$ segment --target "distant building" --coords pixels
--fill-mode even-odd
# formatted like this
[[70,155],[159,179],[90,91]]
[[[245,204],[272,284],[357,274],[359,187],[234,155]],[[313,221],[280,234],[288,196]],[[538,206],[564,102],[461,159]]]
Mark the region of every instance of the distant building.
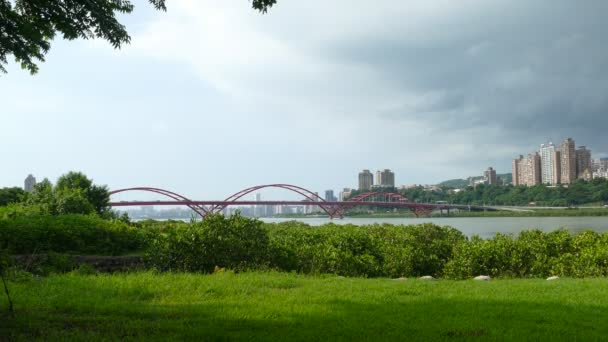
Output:
[[344,201],[350,197],[352,193],[352,189],[348,188],[344,188],[339,194],[339,201]]
[[329,201],[331,202],[336,201],[336,197],[334,195],[334,191],[332,190],[326,190],[325,193],[325,201]]
[[358,189],[361,190],[370,190],[374,184],[373,178],[373,174],[368,170],[363,170],[363,171],[359,173],[359,185]]
[[552,173],[554,178],[553,179],[554,183],[551,183],[554,185],[561,184],[561,151],[558,149],[556,149],[553,154],[553,158],[554,160]]
[[275,206],[273,205],[266,205],[265,208],[265,217],[271,217],[275,215]]
[[580,146],[576,151],[576,166],[577,178],[581,179],[590,180],[592,177],[592,166],[591,151],[584,146]]
[[608,158],[600,158],[602,159],[597,159],[593,160],[592,165],[592,171],[595,172],[601,170],[608,170]]
[[404,190],[416,188],[419,185],[415,184],[406,184],[408,185],[403,185],[399,187],[400,190]]
[[484,172],[484,182],[489,185],[497,185],[498,183],[496,172],[492,167],[487,167],[489,168],[485,171]]
[[[469,177],[469,186],[472,187],[476,187],[477,185],[484,184],[488,184],[488,183],[484,175],[484,178],[474,177]],[[485,170],[484,173],[485,175]]]
[[384,169],[383,171],[379,171],[379,169],[376,173],[376,184],[380,187],[390,188],[394,188],[395,186],[395,179],[394,172],[393,172],[389,169]]
[[593,173],[593,178],[608,178],[608,169],[600,169],[594,172]]
[[560,176],[560,172],[561,168],[557,165],[560,163],[559,158],[560,154],[553,143],[549,142],[548,144],[542,144],[539,151],[541,159],[541,182],[544,184],[555,185],[559,183]]
[[523,157],[521,154],[520,156],[512,161],[512,184],[516,186],[521,185],[520,172],[520,166],[522,159],[523,161]]
[[513,160],[513,185],[523,185],[532,186],[536,185],[541,184],[541,158],[539,154],[535,152],[530,154],[525,158],[520,155],[519,158]]
[[[255,205],[251,207],[252,213],[252,215],[256,217],[263,217],[264,215],[264,206],[260,205]],[[255,196],[255,202],[261,202],[261,195],[260,193],[256,193]]]
[[576,158],[575,142],[571,138],[567,138],[562,145],[560,149],[560,165],[561,170],[560,184],[569,184],[573,182],[576,178],[577,165]]
[[31,174],[29,174],[26,178],[24,182],[24,191],[27,192],[32,192],[36,183],[36,178]]
[[440,191],[441,189],[441,187],[437,185],[431,185],[425,184],[427,185],[423,185],[423,190],[426,191]]

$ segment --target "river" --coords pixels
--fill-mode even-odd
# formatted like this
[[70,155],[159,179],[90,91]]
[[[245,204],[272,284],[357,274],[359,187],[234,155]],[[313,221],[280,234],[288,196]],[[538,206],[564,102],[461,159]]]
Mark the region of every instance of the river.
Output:
[[430,222],[443,226],[450,226],[459,230],[468,236],[478,235],[484,238],[491,238],[497,233],[511,233],[516,234],[521,231],[538,228],[544,231],[552,231],[561,228],[565,228],[572,232],[577,232],[587,230],[591,230],[602,233],[608,231],[608,216],[602,217],[454,217],[432,218],[353,218],[335,219],[331,220],[328,218],[299,218],[295,219],[281,218],[261,218],[265,222],[282,222],[295,220],[303,222],[313,226],[316,226],[328,223],[343,224],[366,225],[378,223],[386,223],[396,225],[410,225]]

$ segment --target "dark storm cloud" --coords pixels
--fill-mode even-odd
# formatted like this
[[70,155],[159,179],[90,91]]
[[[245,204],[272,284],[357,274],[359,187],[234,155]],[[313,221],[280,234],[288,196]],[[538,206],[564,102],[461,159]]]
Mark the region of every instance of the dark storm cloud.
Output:
[[331,58],[372,68],[383,74],[388,87],[418,94],[435,94],[432,101],[412,112],[405,108],[392,110],[385,114],[392,118],[427,120],[436,127],[453,129],[489,125],[500,127],[506,137],[517,139],[523,144],[540,143],[549,138],[557,140],[570,136],[599,153],[608,153],[608,79],[608,25],[605,20],[608,12],[608,1],[517,1],[510,4],[485,8],[469,13],[443,17],[439,22],[431,22],[405,34],[400,26],[408,21],[407,17],[402,18],[403,22],[390,21],[381,29],[352,39],[333,41],[321,48]]

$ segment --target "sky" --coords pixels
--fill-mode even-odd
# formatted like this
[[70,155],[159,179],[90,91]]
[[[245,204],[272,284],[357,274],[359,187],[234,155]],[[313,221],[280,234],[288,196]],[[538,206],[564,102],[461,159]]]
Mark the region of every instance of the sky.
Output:
[[154,186],[178,192],[194,199],[221,199],[252,185],[287,182],[320,192],[356,186],[359,170],[393,169],[397,184],[433,184],[444,180],[479,175],[490,165],[500,173],[511,172],[511,159],[532,152],[548,140],[558,144],[568,136],[591,149],[594,158],[608,157],[608,24],[604,23],[608,7],[606,0],[386,0],[372,1],[350,0],[281,0],[265,15],[255,12],[245,0],[167,0],[168,12],[156,12],[145,0],[135,0],[135,12],[121,17],[132,37],[132,43],[116,51],[104,40],[65,41],[57,37],[38,74],[33,76],[10,62],[7,75],[0,75],[0,186],[21,186],[28,173],[54,181],[60,174],[76,169],[112,189],[137,186]]

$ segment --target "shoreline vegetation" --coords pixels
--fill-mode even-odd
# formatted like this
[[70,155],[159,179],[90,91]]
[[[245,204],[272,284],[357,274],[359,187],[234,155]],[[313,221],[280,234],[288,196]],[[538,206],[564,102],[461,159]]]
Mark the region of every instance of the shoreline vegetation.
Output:
[[0,247],[10,255],[51,254],[43,263],[34,265],[25,271],[42,275],[73,270],[80,266],[69,263],[69,255],[144,256],[146,268],[160,271],[212,273],[217,267],[238,271],[273,270],[306,274],[333,274],[350,277],[416,277],[428,275],[449,279],[467,279],[477,275],[518,278],[558,276],[575,277],[608,276],[608,234],[589,231],[574,233],[561,229],[549,232],[538,230],[526,230],[514,235],[498,233],[491,238],[467,237],[457,229],[430,223],[410,225],[377,224],[361,225],[330,223],[313,227],[303,222],[293,221],[269,223],[236,215],[229,217],[211,215],[202,222],[154,221],[125,222],[117,219],[109,220],[92,215],[72,215],[54,216],[30,216],[0,219]]
[[[330,223],[314,227],[300,221],[269,223],[236,215],[229,217],[211,215],[202,222],[165,221],[129,221],[126,217],[108,219],[95,214],[43,215],[18,211],[14,216],[0,216],[0,266],[15,310],[9,311],[9,297],[0,295],[0,336],[9,340],[300,340],[463,340],[482,339],[511,341],[530,340],[602,340],[608,333],[608,239],[608,233],[528,230],[515,234],[496,234],[493,238],[467,237],[451,227],[427,223],[412,225],[371,224],[362,226]],[[471,280],[480,275],[491,276],[491,281]]]
[[[596,216],[608,216],[608,208],[587,208],[583,207],[558,209],[535,209],[531,207],[525,211],[463,211],[458,211],[450,210],[449,216],[445,209],[442,214],[434,211],[430,218],[453,217],[547,217]],[[383,213],[354,213],[346,214],[344,218],[417,218],[412,212],[385,212]],[[291,214],[293,215],[276,215],[271,218],[291,218],[295,219],[302,218],[327,218],[327,215],[317,215],[313,214],[309,215]]]

